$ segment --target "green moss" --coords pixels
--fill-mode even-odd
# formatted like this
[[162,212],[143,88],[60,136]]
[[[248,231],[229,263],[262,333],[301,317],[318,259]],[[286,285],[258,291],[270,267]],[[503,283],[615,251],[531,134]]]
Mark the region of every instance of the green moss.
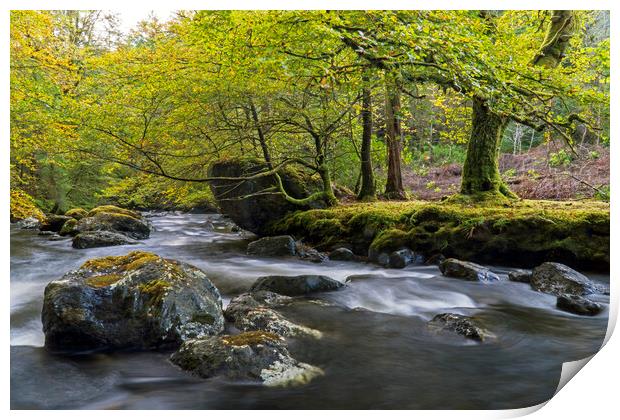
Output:
[[[119,270],[136,269],[141,265],[151,261],[154,261],[160,259],[160,257],[151,253],[140,251],[134,251],[124,256],[109,256],[101,258],[93,259],[87,261],[79,268],[98,272],[110,270]],[[137,264],[138,260],[142,263]]]
[[276,334],[269,332],[258,330],[256,331],[250,331],[241,333],[237,335],[231,336],[222,336],[221,339],[224,344],[234,346],[242,346],[249,345],[266,344],[273,343],[281,341],[281,338]]
[[146,283],[143,283],[138,286],[140,292],[153,295],[160,295],[166,292],[171,286],[169,282],[159,279],[155,279],[157,280],[152,280]]
[[92,287],[98,288],[111,286],[120,280],[122,276],[115,274],[107,274],[103,275],[94,276],[89,278],[84,282],[88,285]]
[[88,212],[85,209],[81,208],[74,208],[69,210],[64,214],[67,216],[72,217],[77,220],[79,220],[87,216]]
[[379,251],[390,251],[402,246],[407,246],[428,256],[440,252],[447,256],[477,261],[530,266],[545,260],[554,260],[603,271],[608,270],[609,256],[609,204],[599,202],[569,202],[521,200],[517,201],[499,200],[489,200],[479,203],[467,200],[455,199],[442,202],[425,202],[421,201],[361,203],[320,210],[297,212],[275,223],[273,233],[287,233],[292,234],[322,248],[329,248],[343,242],[355,244]]
[[65,235],[73,235],[77,232],[75,228],[76,228],[78,221],[75,219],[70,219],[65,222],[62,227],[59,233],[64,236]]
[[11,189],[10,194],[10,219],[12,223],[32,216],[42,222],[45,220],[45,214],[36,206],[33,198],[22,190],[16,189]]
[[86,216],[91,217],[99,213],[105,213],[118,214],[132,217],[137,219],[141,219],[142,217],[140,213],[115,206],[111,205],[104,205],[92,209]]

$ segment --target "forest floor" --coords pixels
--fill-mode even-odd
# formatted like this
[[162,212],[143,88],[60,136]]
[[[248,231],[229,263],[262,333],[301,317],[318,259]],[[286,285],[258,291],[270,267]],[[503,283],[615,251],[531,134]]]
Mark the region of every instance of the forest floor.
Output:
[[[562,200],[577,200],[594,197],[599,198],[608,193],[610,156],[608,147],[590,145],[577,148],[579,156],[573,159],[571,153],[553,145],[542,145],[522,154],[503,153],[500,160],[500,170],[503,177],[510,187],[519,197],[527,199]],[[417,200],[437,200],[457,192],[460,186],[462,165],[457,163],[440,166],[432,166],[427,169],[417,170],[403,166],[403,179],[406,190]]]

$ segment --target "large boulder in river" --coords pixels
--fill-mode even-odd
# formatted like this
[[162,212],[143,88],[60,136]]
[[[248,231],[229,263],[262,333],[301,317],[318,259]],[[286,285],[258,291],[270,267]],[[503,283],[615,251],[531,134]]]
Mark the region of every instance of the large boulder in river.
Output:
[[170,357],[173,363],[201,377],[206,378],[222,374],[231,379],[258,381],[267,386],[286,386],[301,385],[324,373],[320,368],[299,362],[291,357],[283,339],[275,334],[263,331],[251,331],[232,336],[228,335],[187,341]]
[[273,308],[288,305],[293,301],[293,298],[266,291],[256,291],[258,292],[245,293],[232,299],[225,310],[225,318],[229,321],[233,323],[236,328],[242,331],[254,331],[259,330],[274,333],[283,337],[299,337],[301,336],[319,338],[323,335],[320,331],[291,322],[280,313]]
[[471,262],[463,261],[452,258],[449,258],[442,261],[439,265],[440,270],[444,276],[449,277],[461,278],[465,280],[472,281],[491,282],[499,280],[499,277],[485,267]]
[[597,285],[584,275],[563,264],[551,262],[546,262],[537,267],[533,270],[530,282],[532,289],[558,296],[566,294],[571,295],[585,295],[595,293],[609,293],[601,285]]
[[[255,177],[256,175],[269,170],[265,163],[250,159],[230,159],[217,161],[209,169],[209,177],[228,178],[209,182],[210,187],[217,202],[222,212],[227,215],[240,227],[260,235],[268,234],[271,223],[280,219],[288,213],[303,208],[286,200],[283,195],[277,193],[277,181],[273,175]],[[306,176],[289,166],[278,171],[285,191],[293,198],[305,198],[318,189],[318,184],[311,178]],[[306,207],[321,207],[322,203],[313,203]],[[240,179],[255,176],[251,179]]]
[[344,287],[344,283],[338,281],[326,276],[318,275],[309,275],[289,276],[273,275],[258,278],[249,290],[254,291],[264,290],[288,296],[302,295],[317,292],[322,292],[335,290]]
[[73,219],[73,218],[69,216],[59,215],[48,215],[45,219],[41,224],[40,229],[42,231],[47,231],[60,232],[62,228],[66,222]]
[[80,233],[75,236],[72,241],[72,247],[78,249],[124,245],[137,244],[138,242],[122,234],[114,232],[104,231],[89,231]]
[[[75,228],[78,232],[101,231],[106,231],[119,233],[134,239],[147,239],[150,235],[150,224],[138,213],[129,211],[117,212],[113,212],[101,210],[102,207],[91,210],[87,216],[79,220]],[[115,207],[113,206],[101,206],[104,207]]]
[[294,239],[288,235],[281,235],[283,236],[267,237],[261,238],[248,244],[247,250],[247,254],[258,256],[294,256],[296,253],[296,244]]
[[45,289],[42,318],[46,346],[52,349],[69,351],[103,349],[149,349],[179,345],[184,340],[217,334],[223,330],[224,323],[220,293],[201,270],[190,265],[144,252],[133,252],[124,256],[113,256],[89,260],[78,269],[65,274],[61,279],[49,283]]

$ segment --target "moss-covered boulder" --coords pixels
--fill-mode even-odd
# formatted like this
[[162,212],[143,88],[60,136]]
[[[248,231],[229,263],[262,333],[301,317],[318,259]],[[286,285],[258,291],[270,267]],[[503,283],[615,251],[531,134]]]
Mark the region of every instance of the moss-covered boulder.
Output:
[[77,234],[78,232],[76,228],[78,221],[77,219],[73,218],[71,218],[65,222],[59,232],[60,236],[72,236]]
[[[110,212],[102,210],[92,210],[88,216],[78,221],[75,229],[79,232],[104,231],[119,233],[134,239],[145,239],[149,238],[151,229],[150,224],[138,213],[129,211],[117,212]],[[114,207],[112,206],[104,206],[107,207]]]
[[298,361],[292,358],[282,338],[275,334],[263,331],[253,331],[242,333],[238,335],[230,335],[185,341],[179,350],[171,356],[171,361],[182,368],[204,378],[223,375],[231,379],[257,381],[267,386],[288,386],[301,385],[324,373],[320,368]]
[[68,216],[73,218],[77,220],[79,220],[87,216],[88,213],[85,209],[81,208],[74,208],[65,212],[65,216]]
[[61,279],[53,281],[45,288],[42,318],[46,348],[64,351],[126,349],[151,349],[163,347],[177,346],[184,340],[217,334],[223,330],[224,323],[220,293],[201,270],[185,263],[162,258],[154,254],[136,251],[123,256],[113,256],[89,260],[78,269],[65,274]]
[[32,196],[19,189],[10,189],[10,222],[14,223],[27,218],[34,218],[41,222],[45,219],[45,215],[36,205]]
[[[288,213],[299,210],[300,207],[286,200],[277,190],[276,178],[272,175],[243,180],[245,178],[268,171],[266,164],[256,160],[246,159],[229,159],[216,162],[209,168],[209,177],[228,178],[209,182],[210,187],[221,211],[228,216],[240,227],[260,235],[265,235],[273,222],[278,220]],[[306,176],[290,167],[282,169],[278,172],[282,180],[282,184],[289,195],[295,198],[305,198],[318,189],[317,181]],[[311,207],[320,207],[321,203],[315,203]]]
[[136,211],[125,209],[117,206],[111,205],[104,205],[93,208],[85,215],[88,217],[92,217],[100,213],[107,213],[120,214],[133,217],[137,219],[141,219],[142,217],[141,213]]

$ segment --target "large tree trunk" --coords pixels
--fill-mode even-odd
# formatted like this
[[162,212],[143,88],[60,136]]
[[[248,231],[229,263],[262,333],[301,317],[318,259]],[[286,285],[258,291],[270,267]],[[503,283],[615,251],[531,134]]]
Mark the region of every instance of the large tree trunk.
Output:
[[374,181],[374,177],[371,156],[371,148],[373,121],[372,120],[372,101],[370,89],[365,87],[363,91],[362,100],[362,108],[361,112],[363,132],[362,133],[361,156],[361,187],[358,195],[358,199],[364,201],[370,201],[376,199],[376,191]]
[[[471,195],[489,192],[512,198],[517,198],[502,181],[499,171],[499,150],[502,136],[508,120],[489,109],[483,98],[473,97],[473,106],[472,130],[462,175],[461,193]],[[538,52],[532,61],[532,65],[543,66],[549,68],[557,67],[563,58],[574,29],[574,16],[573,11],[553,11],[545,38]]]
[[472,129],[463,170],[461,189],[461,193],[471,195],[482,193],[500,194],[509,197],[514,197],[514,194],[510,192],[503,182],[499,170],[499,151],[502,136],[508,121],[506,117],[501,116],[489,109],[484,99],[477,97],[473,97]]
[[399,115],[400,111],[400,93],[397,82],[393,78],[388,76],[386,84],[386,111],[385,115],[386,125],[386,139],[388,155],[388,170],[385,194],[388,199],[406,199],[406,194],[403,187],[401,168],[401,149],[402,145],[401,138],[401,119]]
[[555,10],[552,14],[545,38],[538,52],[532,61],[532,64],[542,66],[549,68],[553,68],[557,67],[563,58],[574,30],[574,13],[570,10]]

